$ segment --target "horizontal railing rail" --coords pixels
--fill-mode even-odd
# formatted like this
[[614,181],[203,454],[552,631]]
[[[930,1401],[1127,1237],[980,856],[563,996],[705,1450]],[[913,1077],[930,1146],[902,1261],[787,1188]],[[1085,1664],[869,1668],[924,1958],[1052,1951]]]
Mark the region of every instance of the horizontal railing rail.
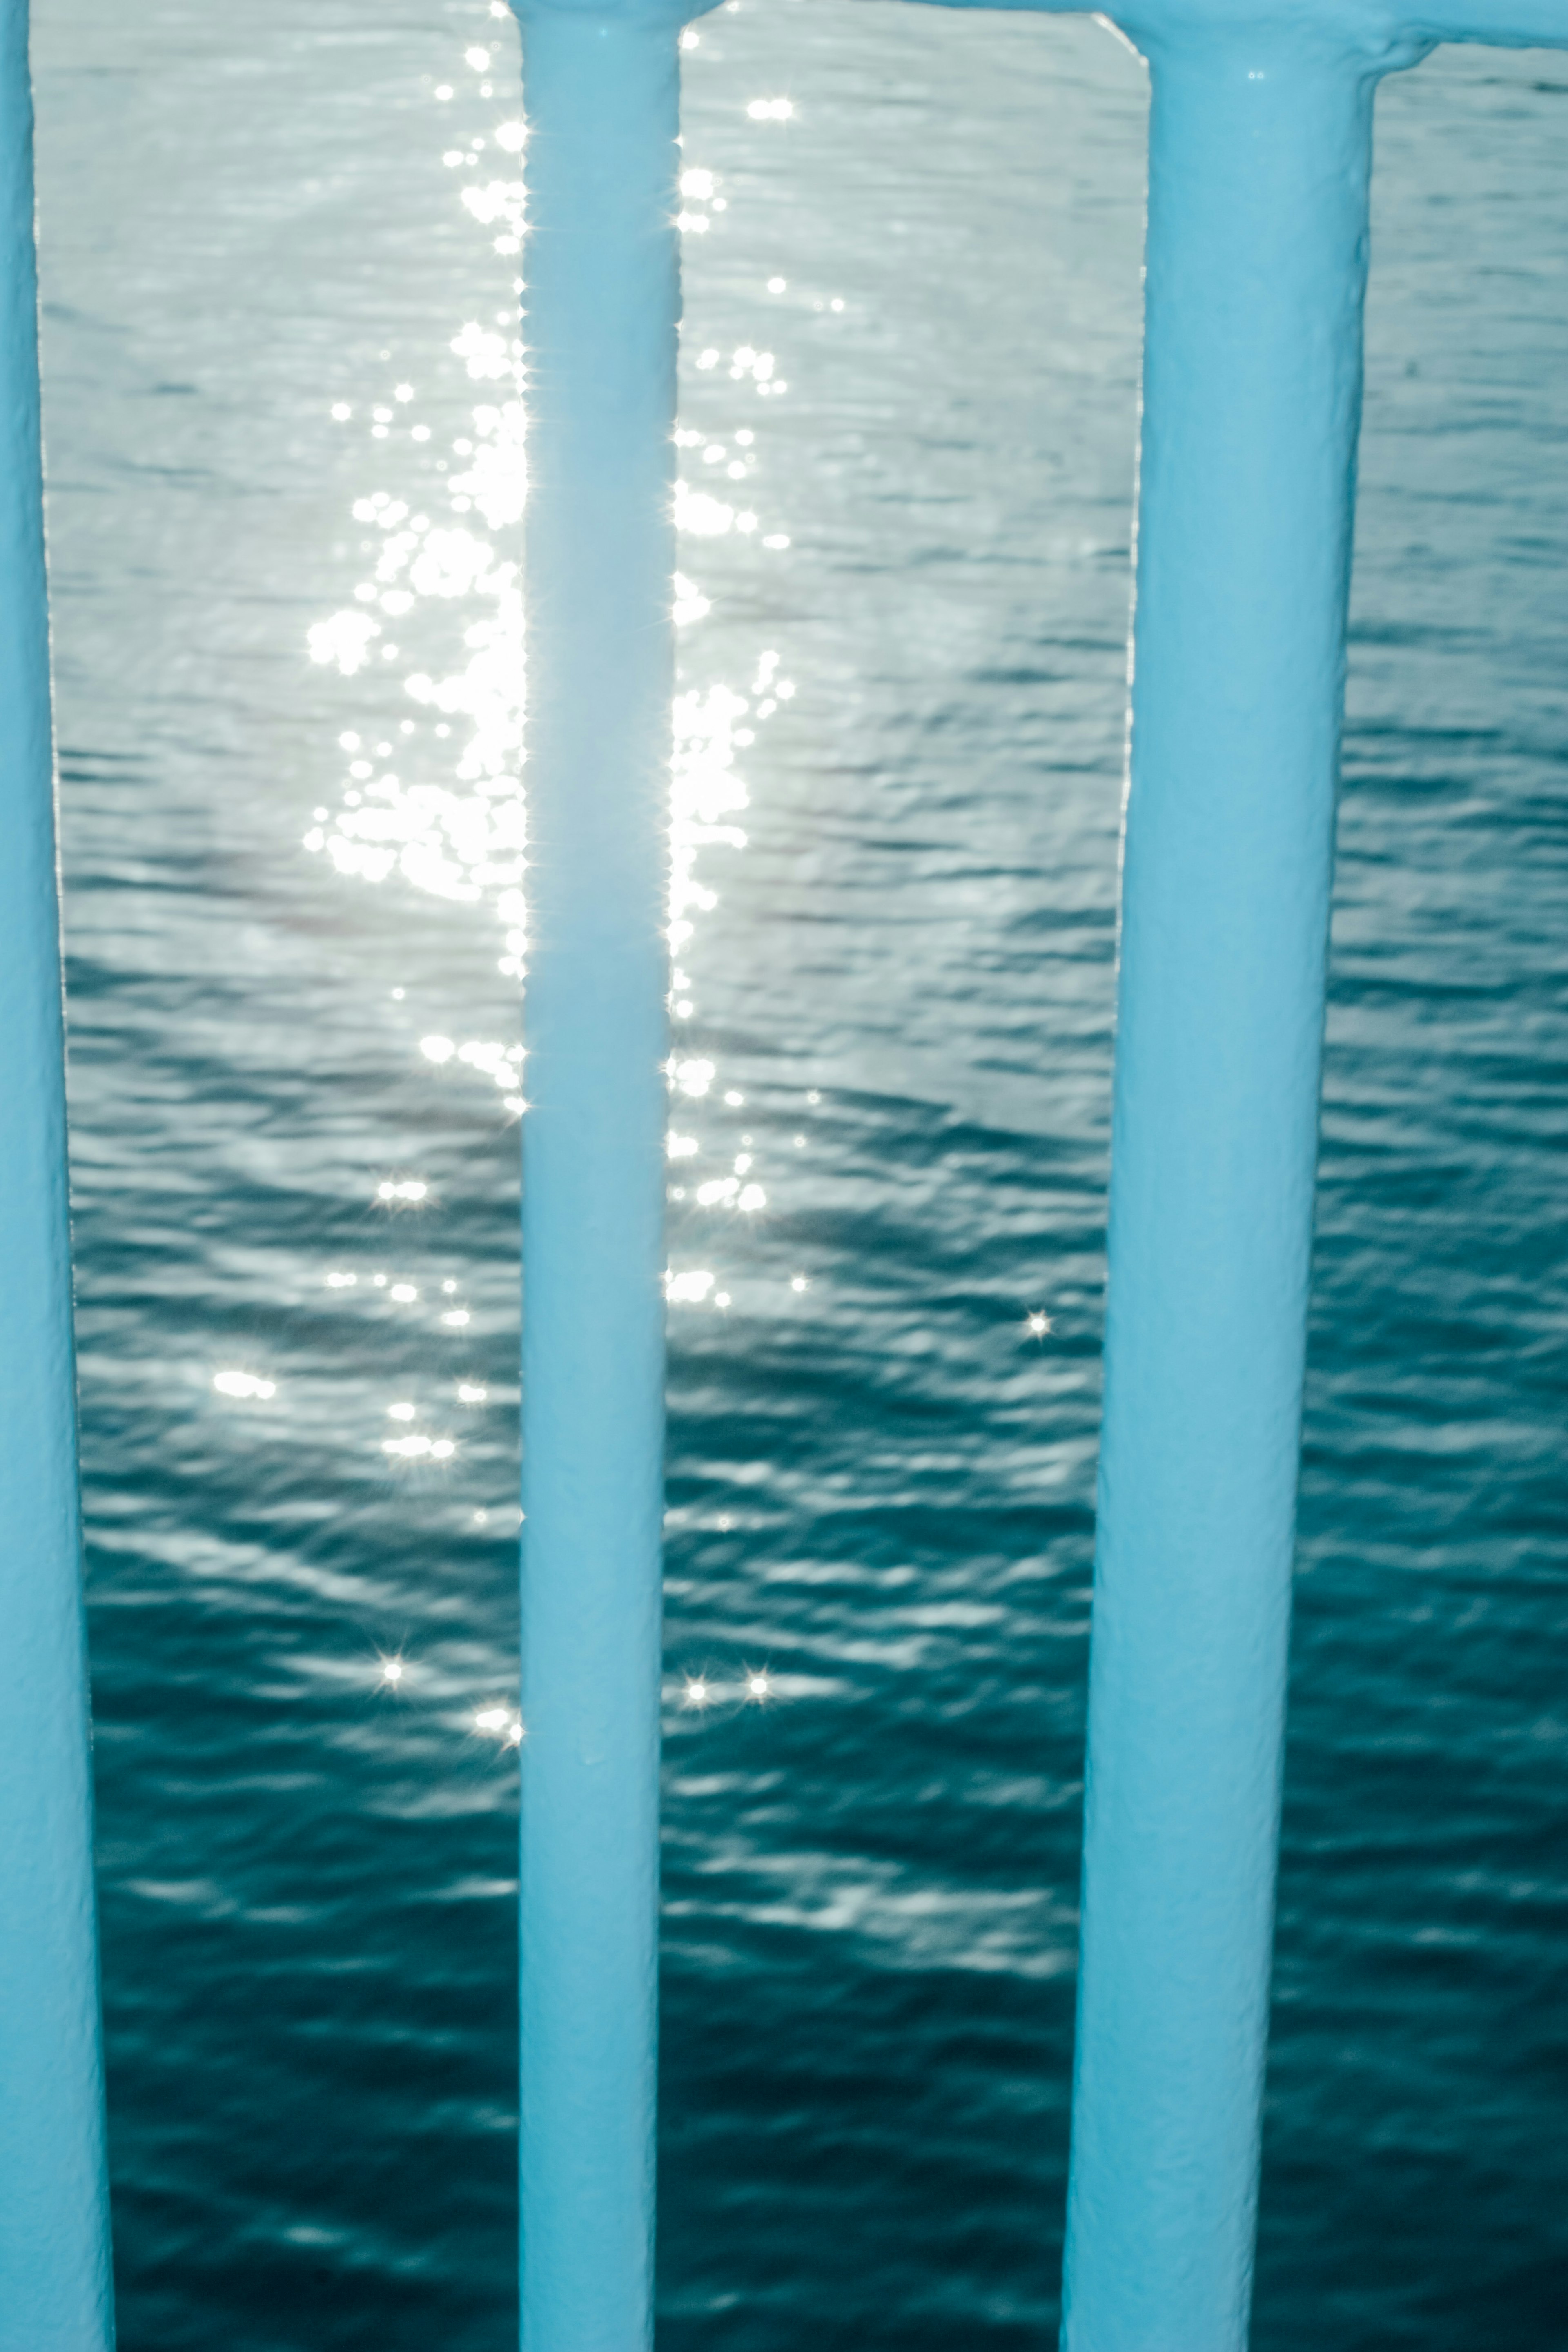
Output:
[[[1231,2352],[1247,2341],[1259,2145],[1377,80],[1442,41],[1568,47],[1568,0],[1141,0],[1112,12],[1152,68],[1147,279],[1080,1960],[1062,2340],[1068,2352]],[[523,1244],[521,2336],[525,2352],[631,2352],[651,2341],[679,0],[519,0],[527,119],[531,945]],[[58,911],[39,428],[26,0],[0,0],[0,1211],[8,1250],[0,1338],[0,2352],[106,2352],[112,2339],[71,1336]]]

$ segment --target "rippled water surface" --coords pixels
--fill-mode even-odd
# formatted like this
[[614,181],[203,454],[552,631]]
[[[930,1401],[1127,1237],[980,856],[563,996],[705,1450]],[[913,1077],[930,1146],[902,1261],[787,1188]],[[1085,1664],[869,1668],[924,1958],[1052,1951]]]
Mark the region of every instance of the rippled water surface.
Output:
[[[65,850],[80,1330],[121,2318],[125,2352],[480,2352],[512,2340],[520,413],[513,322],[520,265],[516,31],[486,0],[36,0],[46,369]],[[1066,2147],[1135,414],[1143,72],[1100,28],[902,7],[745,0],[704,20],[687,62],[660,2345],[668,2352],[998,2351],[1047,2342],[1055,2318]],[[1384,89],[1256,2344],[1262,2352],[1536,2352],[1568,2339],[1568,1548],[1564,1548],[1563,1167],[1568,1139],[1568,70],[1560,58],[1449,52]]]

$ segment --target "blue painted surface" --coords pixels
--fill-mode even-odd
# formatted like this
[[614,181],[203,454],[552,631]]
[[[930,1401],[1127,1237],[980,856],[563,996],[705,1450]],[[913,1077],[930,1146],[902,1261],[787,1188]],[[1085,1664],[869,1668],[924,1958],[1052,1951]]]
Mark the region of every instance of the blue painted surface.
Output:
[[521,11],[529,228],[525,250],[530,493],[526,531],[529,898],[523,1178],[521,2025],[521,2336],[527,2352],[623,2352],[652,2339],[664,1407],[664,1211],[674,544],[671,519],[678,308],[679,8],[537,6]]
[[[1124,8],[1120,18],[1152,68],[1135,639],[1124,834],[1103,1421],[1100,1461],[1063,2352],[1240,2352],[1250,2332],[1336,798],[1343,698],[1375,79],[1426,55],[1437,31],[1540,37],[1537,19],[1486,9],[1406,26],[1384,9]],[[637,2052],[595,2033],[594,2014],[633,2015],[577,1963],[569,2011],[608,2073],[584,2075],[528,1990],[533,1938],[566,1960],[565,1923],[590,1918],[572,1873],[604,1859],[611,1888],[637,1883],[577,1799],[524,1769],[524,2239],[580,2252],[539,2305],[539,2340],[616,2341],[615,2326],[584,2320],[635,2208],[612,2188],[610,2214],[595,2210],[616,2067],[627,2092],[648,2078]],[[600,1368],[567,1356],[555,1282],[609,1333],[637,1278],[594,1229],[568,1246],[553,1183],[541,1207],[524,1170],[524,1278],[551,1305],[531,1338],[524,1315],[524,1510],[552,1453],[568,1502],[524,1575],[524,1684],[592,1717],[594,1675],[615,1638],[595,1623],[595,1602],[540,1598],[543,1582],[565,1584],[586,1484],[617,1504],[621,1472],[642,1474],[658,1444]],[[579,644],[535,634],[534,691],[552,700],[560,675],[594,733],[558,763],[595,765],[600,719],[589,695],[595,654],[616,666],[605,584],[580,601],[583,549],[598,551],[603,461],[557,461],[547,425],[535,476],[576,513],[556,516],[531,559],[531,607],[583,613]],[[592,369],[664,388],[645,345],[638,289],[547,263],[546,318],[567,299],[593,305]],[[593,940],[595,971],[605,932],[586,913],[605,844],[589,826],[578,906],[563,911],[559,940]],[[561,1397],[613,1398],[593,1447],[560,1423]],[[596,1028],[557,1065],[611,1097]],[[640,740],[663,744],[663,706],[607,738],[634,773]],[[533,230],[546,247],[557,218],[593,214],[583,182],[553,214],[546,201]],[[542,2155],[531,2155],[530,2083],[551,2084]],[[570,1837],[572,1862],[535,1879],[528,1854]],[[535,876],[545,877],[559,821],[548,785]],[[584,1162],[614,1165],[611,1133],[575,1139]],[[587,124],[595,203],[615,184]],[[536,919],[551,940],[553,884]]]
[[1373,79],[1366,59],[1265,37],[1153,44],[1145,342],[1130,780],[1124,839],[1106,1328],[1106,1391],[1099,1482],[1079,1986],[1062,2341],[1069,2352],[1220,2352],[1247,2343],[1272,1929],[1352,519],[1360,395]]
[[1063,2352],[1217,2352],[1249,2340],[1367,255],[1374,82],[1442,35],[1522,43],[1568,39],[1568,8],[1500,5],[1415,14],[1351,4],[1259,11],[1231,0],[1123,6],[1115,14],[1152,68],[1142,419],[1071,2158],[1063,2277]]
[[0,1229],[5,1254],[0,1283],[0,2347],[6,2352],[100,2352],[113,2337],[92,1853],[92,1818],[68,1229],[60,945],[39,415],[32,114],[26,0],[0,5]]
[[[966,22],[912,10],[744,6],[686,59],[688,160],[719,173],[723,213],[689,242],[685,424],[677,466],[759,530],[679,540],[680,569],[713,601],[679,635],[683,692],[750,702],[748,847],[701,846],[716,904],[682,953],[696,1011],[676,1034],[715,1071],[675,1169],[670,1260],[725,1289],[672,1316],[661,2335],[672,2352],[1019,2352],[1049,2338],[1060,2259],[1136,375],[1143,81],[1124,48],[1083,23]],[[458,1044],[517,1038],[495,894],[448,901],[404,868],[341,871],[300,839],[376,815],[354,768],[437,789],[479,829],[468,711],[430,709],[403,688],[493,617],[479,590],[417,586],[346,677],[305,651],[417,515],[517,552],[510,527],[455,510],[477,409],[508,395],[449,348],[468,322],[506,333],[518,264],[461,193],[515,175],[468,44],[504,48],[483,8],[279,0],[237,60],[231,26],[205,0],[54,0],[41,23],[52,538],[57,555],[89,1472],[123,2335],[140,2352],[494,2352],[515,2292],[513,1759],[472,1717],[515,1687],[516,1139],[495,1084]],[[1562,62],[1443,52],[1384,86],[1256,2343],[1271,2352],[1536,2352],[1554,2339],[1567,2216],[1560,1973],[1563,1840],[1565,343]],[[680,1704],[683,1677],[767,1664],[777,1704]],[[749,1150],[768,1204],[753,1216],[696,1197]],[[405,1465],[382,1451],[401,1398],[451,1459]],[[787,394],[764,398],[731,356],[770,352]],[[214,1391],[220,1367],[277,1382],[270,1399]],[[409,509],[384,530],[352,511],[384,492]],[[761,716],[765,650],[795,699]],[[428,1180],[419,1204],[387,1209],[391,1176]],[[378,1651],[403,1650],[398,1694],[378,1689]]]

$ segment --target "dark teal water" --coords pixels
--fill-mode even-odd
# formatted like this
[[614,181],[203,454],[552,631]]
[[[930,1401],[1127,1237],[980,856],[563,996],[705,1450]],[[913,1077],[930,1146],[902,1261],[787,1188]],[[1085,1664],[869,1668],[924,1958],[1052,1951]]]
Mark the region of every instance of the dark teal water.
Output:
[[[515,32],[478,0],[37,0],[43,268],[105,1973],[122,2342],[126,2352],[490,2352],[512,2340],[515,1687]],[[665,2352],[1008,2352],[1050,2340],[1065,2177],[1140,282],[1142,68],[1090,24],[743,0],[689,57],[679,852],[687,896],[674,1164],[660,2343]],[[1560,58],[1449,52],[1382,98],[1369,367],[1256,2337],[1258,2352],[1532,2352],[1568,2343],[1568,1548],[1563,1148],[1568,1142],[1568,67]]]

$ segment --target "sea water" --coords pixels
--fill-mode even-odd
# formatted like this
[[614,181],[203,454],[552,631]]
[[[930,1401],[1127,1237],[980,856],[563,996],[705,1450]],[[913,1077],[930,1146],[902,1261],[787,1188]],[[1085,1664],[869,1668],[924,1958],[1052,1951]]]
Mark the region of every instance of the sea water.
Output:
[[[121,2341],[126,2352],[491,2352],[513,2340],[521,275],[517,33],[489,0],[35,0],[46,371],[104,1967]],[[1083,1707],[1100,1362],[1146,82],[1125,47],[1090,22],[805,0],[741,0],[697,26],[686,56],[659,2343],[666,2352],[1009,2352],[1050,2343],[1067,2163]],[[1568,2339],[1568,1545],[1565,1543],[1563,1154],[1568,1137],[1568,61],[1449,50],[1380,98],[1367,382],[1255,2343],[1261,2352],[1544,2352]]]

